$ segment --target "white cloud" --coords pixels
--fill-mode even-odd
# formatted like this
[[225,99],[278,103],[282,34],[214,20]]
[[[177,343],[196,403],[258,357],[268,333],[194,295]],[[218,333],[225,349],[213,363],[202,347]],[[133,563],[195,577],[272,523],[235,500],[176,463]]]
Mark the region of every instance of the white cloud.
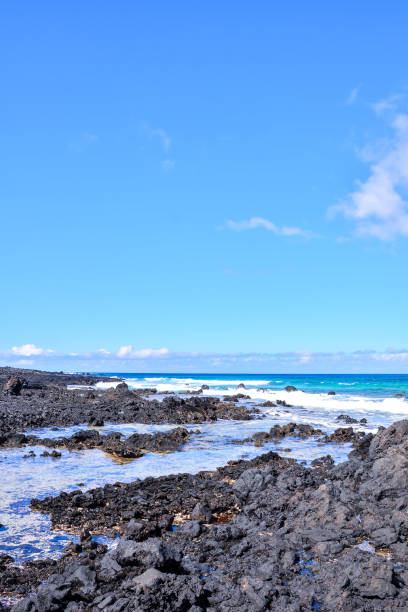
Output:
[[360,350],[352,352],[323,352],[304,350],[283,352],[207,353],[197,351],[185,352],[172,352],[166,348],[154,348],[136,349],[131,345],[124,345],[116,351],[99,350],[86,352],[59,353],[38,348],[33,345],[25,345],[6,350],[0,350],[0,362],[5,365],[11,365],[17,367],[35,367],[52,370],[121,371],[150,371],[206,372],[210,371],[229,372],[248,372],[248,366],[254,372],[334,372],[408,372],[408,349],[389,349],[381,351],[369,350]]
[[310,236],[310,233],[300,228],[288,226],[279,227],[267,219],[260,217],[253,217],[249,219],[241,221],[236,221],[228,220],[226,223],[226,227],[235,231],[242,231],[263,228],[277,235],[288,236]]
[[299,363],[309,363],[313,358],[313,353],[309,351],[298,351],[299,359]]
[[264,228],[275,233],[278,233],[278,229],[276,225],[270,221],[266,219],[259,217],[253,217],[248,220],[237,222],[230,220],[226,222],[227,227],[235,231],[240,231],[259,228],[260,227]]
[[118,357],[126,357],[130,355],[132,351],[132,345],[126,345],[128,346],[123,346],[118,349],[117,353],[116,353]]
[[119,358],[126,358],[133,359],[155,357],[160,357],[166,355],[170,352],[168,348],[152,349],[151,348],[134,350],[132,345],[129,345],[120,347],[116,354]]
[[[348,218],[353,219],[356,223],[356,234],[361,235],[369,235],[384,240],[389,240],[399,235],[408,237],[408,202],[406,198],[408,194],[408,114],[394,114],[390,126],[392,132],[387,142],[382,141],[380,147],[371,146],[364,149],[364,160],[370,164],[368,179],[357,182],[357,189],[350,194],[344,203],[331,208],[332,211],[341,212]],[[384,100],[381,107],[385,108]]]
[[137,350],[132,352],[132,357],[139,358],[157,357],[161,357],[169,354],[170,353],[169,349],[165,348],[162,348],[158,349],[143,349]]
[[355,101],[358,95],[361,85],[358,85],[351,90],[346,100],[346,104],[348,105],[352,105]]
[[11,352],[15,355],[19,355],[27,357],[34,356],[42,355],[52,353],[53,351],[37,347],[33,344],[24,344],[26,345],[12,347]]
[[387,111],[395,111],[397,108],[400,101],[404,98],[404,94],[396,94],[388,96],[388,97],[378,101],[371,105],[373,110],[378,114],[383,113]]
[[377,353],[373,354],[373,358],[378,361],[384,361],[388,362],[392,361],[403,362],[408,359],[408,351],[389,351],[382,353]]

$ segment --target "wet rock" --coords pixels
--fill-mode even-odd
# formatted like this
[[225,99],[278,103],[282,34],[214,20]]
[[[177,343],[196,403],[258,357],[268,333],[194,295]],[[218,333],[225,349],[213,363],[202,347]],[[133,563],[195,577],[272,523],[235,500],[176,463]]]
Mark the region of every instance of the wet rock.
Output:
[[62,456],[60,451],[53,450],[51,453],[47,451],[45,451],[39,456],[44,457],[60,458]]
[[342,414],[337,417],[336,420],[346,422],[344,423],[351,424],[358,423],[358,420],[348,415]]
[[268,432],[256,432],[250,437],[240,440],[232,440],[232,443],[237,444],[253,442],[256,447],[262,447],[265,443],[272,442],[276,443],[288,436],[304,439],[314,436],[321,436],[325,433],[321,429],[317,429],[312,426],[305,424],[288,423],[288,424],[282,426],[278,425],[273,426]]
[[291,385],[288,385],[283,389],[288,392],[292,392],[297,391],[297,388],[295,386]]
[[104,420],[95,416],[91,416],[88,423],[88,426],[95,427],[103,427],[104,425]]
[[328,395],[332,396],[336,395],[336,392],[334,391],[330,391],[329,390]]
[[233,395],[224,397],[224,401],[235,402],[245,399],[251,399],[249,395],[248,395],[240,393]]
[[311,463],[311,466],[316,468],[322,468],[320,467],[328,468],[332,467],[334,465],[334,461],[332,456],[330,455],[326,455],[313,460]]
[[[49,448],[66,448],[70,450],[79,450],[97,448],[109,454],[124,458],[131,459],[141,457],[146,451],[161,452],[174,452],[189,440],[190,434],[186,428],[178,427],[168,432],[159,432],[155,434],[134,434],[124,440],[120,432],[113,432],[107,435],[102,435],[96,430],[81,430],[75,433],[69,438],[40,438],[13,433],[0,435],[0,446],[7,447],[23,446],[27,444],[45,446]],[[45,450],[41,456],[45,457],[50,456],[56,458],[61,456],[60,452],[55,450],[50,453]]]
[[328,435],[324,435],[321,439],[322,442],[327,443],[339,443],[356,442],[365,436],[364,432],[355,432],[352,427],[346,428],[342,427],[335,430],[332,434]]

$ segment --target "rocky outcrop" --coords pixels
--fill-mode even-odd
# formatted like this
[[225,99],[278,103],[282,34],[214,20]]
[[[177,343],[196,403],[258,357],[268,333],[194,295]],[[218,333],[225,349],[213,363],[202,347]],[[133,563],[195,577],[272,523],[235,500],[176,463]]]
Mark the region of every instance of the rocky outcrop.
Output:
[[17,396],[20,395],[21,390],[23,386],[23,382],[19,377],[15,376],[11,376],[4,385],[4,391],[8,394]]
[[14,607],[14,611],[89,610],[134,610],[231,612],[235,610],[252,611],[360,611],[405,610],[408,597],[408,421],[401,421],[375,435],[362,438],[347,462],[335,466],[325,457],[314,470],[272,453],[251,462],[237,462],[215,472],[151,479],[126,485],[112,485],[85,493],[66,494],[37,503],[43,511],[50,511],[54,526],[65,519],[79,531],[87,524],[97,530],[108,530],[116,518],[122,535],[116,550],[92,549],[89,539],[67,555],[50,578]]
[[115,389],[101,390],[68,390],[61,386],[47,384],[40,389],[22,387],[20,396],[0,394],[0,433],[15,432],[40,427],[76,425],[86,423],[97,425],[107,422],[114,423],[127,423],[131,422],[150,424],[170,423],[174,424],[199,423],[221,419],[247,420],[258,417],[261,411],[255,407],[249,408],[231,401],[224,401],[214,397],[191,396],[183,397],[168,395],[161,401],[147,397],[154,397],[150,390],[129,390],[126,384],[122,383]]
[[[153,434],[134,434],[126,438],[119,432],[101,435],[99,431],[88,429],[78,431],[69,438],[38,438],[37,436],[11,433],[0,435],[0,447],[15,447],[39,445],[51,448],[65,448],[69,450],[82,450],[96,448],[114,456],[129,459],[141,457],[146,452],[172,452],[177,450],[190,439],[190,433],[184,428],[178,427],[168,432],[160,432]],[[61,456],[61,453],[54,454],[49,455],[55,458]],[[43,453],[43,456],[49,456]]]

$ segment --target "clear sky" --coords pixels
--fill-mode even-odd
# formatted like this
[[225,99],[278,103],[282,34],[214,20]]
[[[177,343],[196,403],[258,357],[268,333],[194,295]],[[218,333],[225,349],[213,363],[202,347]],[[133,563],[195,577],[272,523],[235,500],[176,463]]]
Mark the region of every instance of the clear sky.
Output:
[[407,188],[408,180],[408,6],[406,2],[245,2],[241,1],[51,2],[2,2],[1,55],[1,238],[0,362],[54,368],[123,371],[408,371],[407,284],[408,222]]

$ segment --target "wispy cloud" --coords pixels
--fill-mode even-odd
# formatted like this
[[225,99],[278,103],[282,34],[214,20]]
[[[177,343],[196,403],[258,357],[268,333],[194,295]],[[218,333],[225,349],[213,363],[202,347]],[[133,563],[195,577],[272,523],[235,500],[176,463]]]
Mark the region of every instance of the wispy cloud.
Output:
[[356,100],[358,96],[361,85],[359,84],[351,90],[346,100],[346,104],[348,105],[352,105]]
[[377,114],[381,114],[387,111],[396,111],[401,101],[405,96],[405,94],[400,93],[398,94],[394,94],[380,100],[372,104],[372,108]]
[[311,233],[298,227],[290,226],[283,226],[279,227],[275,224],[267,219],[260,217],[253,217],[247,220],[239,221],[227,220],[225,224],[227,228],[237,232],[262,228],[277,235],[286,236],[297,236],[310,237]]
[[142,127],[144,131],[151,140],[156,140],[160,145],[161,151],[167,156],[160,163],[163,172],[167,173],[174,169],[175,165],[175,161],[169,157],[170,152],[172,147],[172,140],[170,136],[167,131],[160,127],[154,127],[150,126],[147,122],[142,122]]
[[373,371],[408,371],[408,348],[380,350],[359,350],[352,352],[317,352],[306,350],[279,352],[216,353],[195,351],[187,352],[174,352],[166,348],[146,348],[138,349],[129,344],[112,351],[101,349],[95,351],[62,353],[38,348],[34,345],[28,344],[0,351],[0,359],[2,363],[21,367],[30,366],[54,369],[79,369],[99,371],[139,371],[140,367],[146,371],[193,371],[202,372],[214,369],[220,372],[231,372],[235,371],[248,372],[248,367],[257,372],[326,371],[352,372]]
[[170,137],[164,129],[158,128],[151,130],[151,135],[159,138],[162,147],[165,152],[169,151],[171,147],[172,142]]
[[[408,114],[394,112],[393,102],[384,100],[376,104],[377,112],[386,113],[390,131],[390,135],[387,140],[382,140],[379,147],[371,143],[362,150],[362,160],[369,164],[369,174],[367,179],[363,181],[357,181],[357,188],[351,192],[344,202],[329,209],[329,213],[341,212],[345,217],[356,221],[356,234],[372,236],[382,240],[390,240],[398,236],[408,236],[408,203],[406,199],[408,184]],[[395,100],[397,96],[393,96],[391,100]],[[390,118],[388,111],[392,111]]]
[[156,139],[159,143],[163,151],[166,153],[171,149],[172,144],[172,140],[170,136],[167,131],[162,128],[156,128],[152,127],[146,122],[142,122],[142,127],[145,132],[150,139]]

